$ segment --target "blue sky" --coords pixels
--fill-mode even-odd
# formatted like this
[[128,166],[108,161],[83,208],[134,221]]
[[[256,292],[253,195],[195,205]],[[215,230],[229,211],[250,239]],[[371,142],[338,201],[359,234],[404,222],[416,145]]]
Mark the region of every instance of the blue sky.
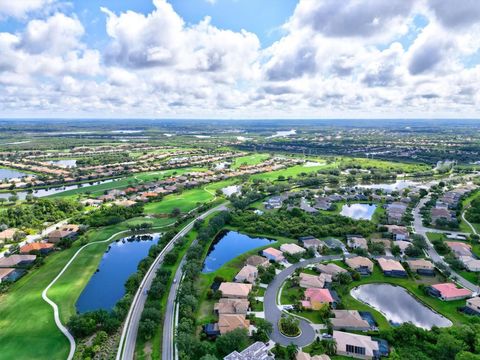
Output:
[[479,117],[480,103],[480,1],[466,0],[135,0],[0,0],[0,117],[69,117],[242,118],[412,118]]

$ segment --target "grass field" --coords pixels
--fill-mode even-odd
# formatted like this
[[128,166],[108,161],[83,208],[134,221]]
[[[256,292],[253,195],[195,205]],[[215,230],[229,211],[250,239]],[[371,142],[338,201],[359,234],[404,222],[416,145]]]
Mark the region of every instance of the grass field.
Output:
[[[480,197],[480,191],[477,191],[473,193],[473,194],[462,201],[462,206],[465,211],[469,206],[471,202],[479,197]],[[462,217],[459,218],[460,222],[460,231],[470,233],[472,232],[472,230],[468,224],[464,221]],[[480,232],[480,224],[478,224],[472,223],[472,225],[479,234]]]
[[232,164],[232,169],[236,169],[243,165],[256,165],[270,158],[269,154],[260,153],[258,154],[253,154],[241,157],[235,158]]
[[278,180],[278,176],[282,176],[286,178],[291,177],[295,177],[303,173],[307,174],[313,172],[323,169],[328,165],[322,164],[317,166],[309,166],[299,165],[293,166],[288,168],[270,172],[257,174],[251,176],[251,179],[260,179],[264,180],[273,181]]

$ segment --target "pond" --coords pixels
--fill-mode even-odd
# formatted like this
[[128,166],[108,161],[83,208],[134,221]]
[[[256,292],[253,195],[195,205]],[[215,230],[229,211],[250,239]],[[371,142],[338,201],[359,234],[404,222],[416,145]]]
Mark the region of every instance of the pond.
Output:
[[229,261],[244,253],[256,248],[265,246],[276,241],[264,238],[255,238],[233,231],[224,231],[219,234],[210,248],[201,273],[210,273],[218,269]]
[[376,205],[365,204],[361,204],[357,203],[358,204],[347,204],[343,205],[340,215],[346,216],[356,220],[371,220],[374,213],[377,207]]
[[372,307],[382,313],[392,325],[398,325],[409,322],[420,328],[430,329],[434,326],[441,327],[448,327],[452,325],[451,321],[427,307],[414,298],[407,290],[402,287],[388,284],[365,284],[351,290],[351,295],[356,299]]
[[2,168],[0,168],[0,181],[4,180],[5,179],[22,178],[22,177],[30,175],[31,174],[24,173],[14,169]]
[[224,195],[228,197],[233,196],[231,195],[236,194],[240,193],[241,189],[241,186],[239,185],[232,185],[222,188],[221,190]]
[[124,296],[125,292],[124,284],[129,277],[135,272],[140,261],[148,255],[150,247],[158,242],[159,238],[159,234],[153,234],[146,240],[132,240],[132,238],[125,238],[111,244],[103,256],[97,271],[91,278],[87,285],[81,294],[76,304],[77,311],[80,313],[102,309],[109,310],[113,309],[114,305]]
[[382,190],[386,192],[399,191],[409,187],[413,187],[417,185],[418,185],[418,183],[413,181],[407,180],[398,180],[398,181],[390,183],[369,184],[359,185],[358,187],[360,188],[373,189],[373,190],[378,189]]
[[77,160],[75,159],[60,159],[62,160],[57,160],[47,161],[47,163],[58,166],[67,168],[71,168],[76,167]]

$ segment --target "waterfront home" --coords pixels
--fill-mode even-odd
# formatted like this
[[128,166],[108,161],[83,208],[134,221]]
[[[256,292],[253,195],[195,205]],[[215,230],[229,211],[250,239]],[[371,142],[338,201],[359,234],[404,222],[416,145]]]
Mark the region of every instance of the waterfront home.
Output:
[[334,330],[359,331],[367,331],[371,329],[369,322],[363,319],[360,314],[357,310],[333,310],[332,312],[335,317],[330,319],[332,326]]
[[250,320],[247,320],[245,314],[219,314],[218,328],[221,335],[222,335],[232,331],[238,328],[248,329],[250,325]]
[[342,356],[352,357],[360,359],[375,359],[380,357],[379,343],[368,336],[350,333],[334,330],[333,333],[333,338],[336,343],[336,354]]
[[255,281],[258,275],[258,271],[256,267],[251,265],[245,265],[238,273],[235,277],[235,282],[247,282],[253,284]]
[[285,260],[285,258],[282,251],[279,250],[271,247],[266,249],[265,248],[262,252],[262,255],[268,259],[272,261],[279,262],[281,262]]
[[332,276],[328,274],[322,273],[319,275],[312,275],[304,273],[301,273],[299,277],[299,286],[303,288],[323,288],[328,284],[332,282]]
[[472,296],[472,292],[470,290],[462,288],[458,288],[454,283],[443,283],[441,284],[431,285],[428,289],[429,294],[440,299],[444,301],[451,301],[463,299],[467,298]]
[[327,264],[318,264],[314,267],[320,272],[323,273],[328,274],[335,278],[338,274],[343,273],[347,273],[349,272],[345,269],[333,263],[329,263]]
[[30,252],[34,251],[38,251],[42,254],[47,254],[53,251],[54,249],[54,245],[50,243],[46,243],[34,242],[21,246],[18,253],[23,254],[30,254]]
[[408,260],[407,263],[409,267],[412,272],[415,272],[421,275],[434,276],[435,274],[435,267],[433,263],[431,261],[423,259],[415,259],[413,260]]
[[248,296],[252,288],[252,284],[248,284],[229,282],[224,282],[220,285],[219,290],[222,294],[223,297],[228,298],[241,298],[246,299]]
[[72,240],[78,235],[79,227],[78,225],[67,224],[60,227],[49,234],[48,241],[55,244],[63,240]]
[[314,203],[313,207],[319,210],[327,211],[332,209],[332,204],[330,200],[326,198],[319,198],[315,200],[315,205]]
[[357,248],[368,250],[368,245],[367,241],[364,237],[356,235],[347,235],[347,244],[350,248],[355,249],[359,249]]
[[393,240],[408,240],[409,236],[409,234],[408,230],[405,226],[391,225],[384,225],[387,229],[388,233],[392,235]]
[[476,313],[480,315],[480,297],[476,296],[478,297],[471,298],[466,300],[466,307]]
[[15,277],[15,269],[13,268],[0,268],[0,283],[2,283],[4,281],[14,281]]
[[224,314],[247,314],[249,308],[250,302],[246,299],[237,299],[221,298],[214,306],[214,311],[217,315]]
[[0,232],[0,243],[9,242],[7,241],[12,241],[14,236],[17,231],[18,233],[18,229],[14,228],[10,228]]
[[464,265],[467,270],[473,272],[480,272],[480,260],[477,259],[472,257],[473,256],[460,256],[459,259]]
[[374,266],[373,262],[369,259],[365,257],[359,256],[358,256],[351,258],[347,258],[345,261],[348,266],[362,275],[370,275],[373,271],[373,266]]
[[324,244],[322,241],[312,236],[304,236],[306,237],[301,237],[299,238],[299,242],[301,245],[302,246],[307,249],[314,248],[312,249],[317,250],[323,248]]
[[250,265],[256,267],[256,268],[261,267],[267,268],[270,264],[269,260],[267,258],[257,255],[251,255],[246,261],[246,265]]
[[334,302],[332,295],[328,289],[310,288],[305,290],[305,300],[301,301],[302,307],[307,309],[318,310],[322,308],[325,305],[333,304]]
[[0,258],[0,268],[20,267],[23,266],[29,265],[35,261],[36,257],[36,255],[11,255],[7,257]]
[[401,223],[402,220],[405,213],[407,209],[407,205],[405,203],[399,202],[396,202],[389,204],[386,206],[386,210],[388,223],[393,224],[397,224]]
[[[224,360],[273,360],[275,359],[272,353],[268,349],[265,343],[260,342],[256,342],[239,353],[237,350],[228,355],[224,357]],[[319,359],[322,360],[328,360],[326,359]]]
[[382,258],[378,258],[377,260],[380,267],[385,276],[396,277],[406,277],[407,273],[399,261],[391,259]]
[[311,356],[311,355],[302,351],[298,351],[296,355],[295,360],[331,360],[331,358],[327,355],[326,354],[318,355]]
[[282,244],[280,248],[281,251],[283,252],[292,255],[305,253],[303,252],[307,251],[303,248],[295,244],[291,243],[286,243],[288,244]]

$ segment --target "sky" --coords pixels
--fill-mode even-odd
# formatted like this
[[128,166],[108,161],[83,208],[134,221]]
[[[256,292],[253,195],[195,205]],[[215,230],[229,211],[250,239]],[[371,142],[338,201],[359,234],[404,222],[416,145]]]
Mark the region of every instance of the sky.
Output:
[[480,118],[480,0],[154,0],[0,0],[0,118],[196,118],[229,119],[373,118]]

